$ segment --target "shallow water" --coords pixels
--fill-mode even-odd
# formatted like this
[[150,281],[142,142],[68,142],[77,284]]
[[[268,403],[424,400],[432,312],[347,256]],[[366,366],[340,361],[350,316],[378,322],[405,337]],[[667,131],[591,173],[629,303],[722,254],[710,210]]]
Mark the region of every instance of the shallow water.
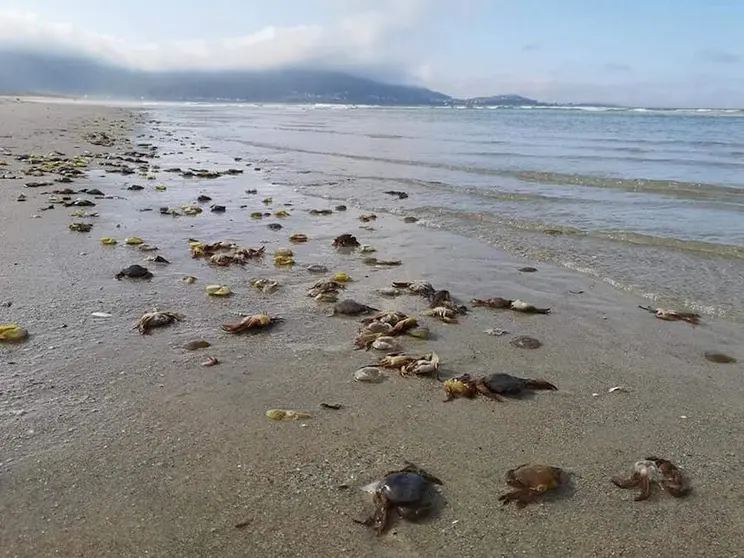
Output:
[[[385,109],[377,108],[174,104],[144,107],[163,130],[186,133],[194,144],[173,148],[188,157],[190,149],[223,156],[225,164],[237,156],[256,163],[273,184],[371,211],[417,216],[423,226],[450,230],[459,235],[485,241],[512,254],[577,270],[665,305],[692,308],[707,314],[743,320],[744,312],[736,302],[742,298],[744,263],[744,129],[740,116],[703,113],[534,110]],[[405,201],[383,193],[387,190],[404,190],[410,195]]]

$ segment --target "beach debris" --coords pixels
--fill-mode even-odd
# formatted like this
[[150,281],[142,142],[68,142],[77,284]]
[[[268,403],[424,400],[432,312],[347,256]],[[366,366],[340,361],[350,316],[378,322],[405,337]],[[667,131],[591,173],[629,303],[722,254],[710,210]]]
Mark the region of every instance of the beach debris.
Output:
[[400,260],[380,260],[374,257],[367,257],[362,260],[364,264],[383,267],[387,267],[400,266],[403,262]]
[[237,324],[230,324],[222,325],[222,329],[229,333],[238,334],[250,331],[264,330],[283,320],[279,317],[272,317],[264,313],[262,313],[243,317]]
[[373,528],[378,536],[384,534],[390,523],[392,513],[397,513],[402,519],[414,522],[428,516],[434,508],[436,494],[435,485],[444,485],[441,480],[412,463],[406,462],[405,467],[397,471],[389,472],[376,484],[373,494],[374,513],[364,520],[353,520],[359,524]]
[[[283,227],[281,224],[277,223],[269,223],[267,226],[268,229],[275,231],[281,230]],[[259,218],[261,217],[259,213]]]
[[144,313],[133,329],[138,329],[141,334],[149,334],[151,329],[168,325],[178,321],[181,321],[186,317],[181,314],[177,313],[160,311],[156,308],[150,312]]
[[347,206],[342,204],[343,205],[339,205],[335,206],[335,210],[337,211],[341,211],[342,212],[347,210]]
[[189,242],[189,248],[193,259],[208,258],[210,264],[224,267],[233,264],[244,265],[250,260],[263,257],[265,250],[265,245],[257,249],[239,247],[237,244],[220,241],[208,244],[203,242],[194,240]]
[[333,275],[332,280],[333,281],[340,283],[345,283],[350,282],[353,280],[352,279],[347,273],[341,272]]
[[319,280],[307,291],[307,295],[314,298],[321,294],[331,294],[338,295],[340,290],[342,290],[346,288],[344,284],[331,280]]
[[[384,311],[361,321],[366,327],[366,331],[377,331],[393,337],[406,333],[411,334],[418,324],[415,318],[409,317],[405,313],[394,311]],[[391,328],[381,327],[375,324],[378,323],[382,324]]]
[[686,496],[691,492],[691,486],[677,466],[670,461],[656,457],[648,457],[635,463],[633,467],[633,473],[629,478],[617,477],[611,477],[611,482],[620,488],[627,489],[639,487],[641,491],[634,501],[642,501],[650,498],[653,484],[657,484],[671,495],[678,498]]
[[388,297],[396,297],[402,294],[401,290],[394,287],[384,287],[377,290],[380,295]]
[[360,246],[360,244],[356,238],[356,237],[350,234],[342,234],[334,239],[332,246],[336,248],[348,248],[352,247],[355,248]]
[[490,328],[486,330],[484,330],[484,334],[485,333],[492,336],[503,336],[509,334],[509,331],[506,330],[501,328]]
[[214,204],[210,206],[210,211],[214,213],[223,213],[226,211],[226,207],[223,205],[218,204]]
[[206,293],[211,296],[225,297],[230,296],[232,292],[229,286],[223,285],[209,285],[205,287]]
[[439,379],[439,373],[440,357],[435,353],[433,352],[420,357],[416,360],[402,367],[399,371],[400,375],[404,377],[415,376],[430,376]]
[[289,236],[289,241],[295,243],[303,243],[308,241],[308,239],[307,235],[299,233],[295,233]]
[[454,324],[458,323],[457,317],[458,313],[450,308],[444,307],[435,307],[424,311],[423,315],[436,318],[440,321],[444,323],[450,324]]
[[288,248],[280,248],[275,251],[274,257],[275,265],[280,266],[284,266],[293,265],[295,262],[293,258],[293,251]]
[[118,242],[117,240],[111,237],[104,237],[100,239],[100,243],[103,245],[108,246],[113,246],[117,244]]
[[87,223],[75,222],[68,225],[69,230],[75,232],[79,232],[86,233],[91,231],[93,226],[91,223]]
[[200,363],[201,366],[208,367],[217,365],[221,362],[215,357],[208,354],[206,359]]
[[167,187],[164,185],[156,185],[154,188],[155,190],[159,192],[163,192],[167,190]]
[[353,316],[368,313],[374,311],[378,311],[378,309],[359,303],[351,299],[345,299],[335,305],[332,311],[331,316],[339,314]]
[[497,298],[483,299],[471,299],[471,305],[478,307],[486,307],[496,309],[509,309],[523,313],[542,314],[547,314],[551,313],[551,308],[539,308],[533,305],[520,300],[511,300],[498,297]]
[[274,213],[274,216],[278,218],[282,218],[290,216],[290,214],[287,210],[283,209],[279,210]]
[[519,272],[528,273],[533,273],[538,271],[538,269],[533,267],[523,267],[518,269]]
[[147,244],[142,244],[138,246],[138,250],[145,252],[157,251],[158,247],[153,245]]
[[192,284],[196,282],[197,280],[197,278],[193,276],[184,276],[182,279],[183,282],[187,284]]
[[506,472],[505,481],[508,485],[517,489],[498,497],[505,506],[514,500],[518,508],[523,508],[527,505],[538,501],[547,492],[556,490],[563,485],[563,471],[560,467],[538,464],[524,464]]
[[512,339],[509,343],[514,346],[526,349],[536,349],[542,346],[542,343],[538,339],[528,336],[519,336]]
[[129,191],[140,191],[145,189],[143,186],[135,184],[133,184],[125,188]]
[[361,254],[372,253],[376,252],[376,249],[369,245],[365,244],[360,246],[360,252]]
[[[252,212],[251,214],[251,218],[256,219],[262,219],[263,217],[263,213],[261,212]],[[280,226],[277,228],[273,227],[270,225],[267,226],[273,230],[279,230],[277,229],[282,227]]]
[[332,210],[328,209],[310,209],[308,213],[313,216],[325,216],[333,214]]
[[397,197],[402,200],[408,198],[408,194],[406,192],[402,191],[389,190],[384,192],[385,194]]
[[273,203],[273,198],[269,197],[262,199],[262,203],[266,205],[271,205],[269,204]]
[[377,216],[374,214],[363,214],[359,216],[359,220],[366,223],[371,221],[376,220]]
[[212,198],[209,196],[202,194],[197,197],[197,202],[202,203],[206,203],[212,201]]
[[354,377],[355,381],[366,383],[380,383],[385,379],[385,375],[379,367],[371,366],[366,366],[356,370],[354,373]]
[[323,402],[318,405],[322,408],[332,410],[340,410],[344,407],[340,404],[331,404]]
[[411,224],[415,223],[419,221],[419,218],[412,216],[405,216],[403,220],[404,223]]
[[75,211],[70,214],[71,217],[80,218],[92,218],[99,217],[99,214],[95,212],[91,213],[89,213],[81,209]]
[[329,292],[325,293],[320,293],[313,298],[318,302],[330,303],[334,303],[338,301],[338,294],[335,292]]
[[639,308],[654,314],[656,318],[667,321],[684,321],[694,325],[699,325],[701,316],[700,314],[692,312],[681,312],[648,306],[639,305]]
[[188,351],[195,351],[201,349],[210,347],[212,345],[208,341],[202,340],[193,340],[183,344],[183,348]]
[[116,274],[115,279],[120,280],[124,277],[135,279],[144,279],[148,280],[152,278],[153,274],[146,268],[137,264],[132,265],[123,269]]
[[328,272],[328,268],[325,266],[318,264],[310,264],[306,269],[308,272],[313,273],[324,273]]
[[0,342],[18,343],[26,340],[29,334],[27,330],[18,324],[10,323],[12,324],[0,324]]
[[705,351],[704,356],[707,360],[711,362],[723,364],[730,363],[736,363],[737,359],[723,353],[715,351]]
[[142,239],[138,237],[126,237],[124,241],[126,245],[140,245],[144,243],[143,239]]
[[158,255],[156,256],[149,256],[145,259],[154,263],[163,264],[170,264],[170,262],[165,258],[162,256]]
[[395,338],[391,336],[382,336],[376,338],[371,344],[371,348],[382,351],[392,351],[390,352],[398,351],[400,347]]
[[266,279],[259,279],[250,281],[251,286],[252,286],[264,294],[269,294],[274,292],[278,289],[279,285],[277,281]]
[[309,413],[286,409],[268,409],[265,414],[268,419],[276,421],[297,420],[312,418],[313,417]]
[[100,312],[96,311],[98,312],[92,312],[91,315],[92,317],[103,318],[107,318],[112,317],[112,314],[104,312]]

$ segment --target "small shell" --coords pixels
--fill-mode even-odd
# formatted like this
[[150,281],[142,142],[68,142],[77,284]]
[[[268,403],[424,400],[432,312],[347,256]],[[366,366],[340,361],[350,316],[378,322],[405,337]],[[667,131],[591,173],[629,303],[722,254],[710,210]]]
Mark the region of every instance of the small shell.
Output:
[[292,256],[276,256],[274,262],[276,266],[290,266],[294,265],[295,262]]
[[280,218],[287,217],[290,215],[288,211],[282,209],[282,210],[277,211],[274,215],[275,217]]
[[369,332],[374,333],[389,333],[394,327],[390,324],[385,322],[377,321],[373,321],[367,325],[365,329]]
[[315,273],[325,273],[328,271],[327,267],[319,264],[313,264],[311,265],[310,265],[306,268],[308,272]]
[[204,289],[208,295],[215,296],[228,296],[232,294],[231,290],[228,286],[220,285],[209,285]]
[[128,245],[140,245],[144,243],[144,242],[141,238],[137,237],[128,237],[123,241]]
[[183,346],[184,350],[193,351],[204,348],[210,347],[211,345],[210,343],[204,340],[196,340],[185,343]]
[[142,244],[140,245],[139,246],[139,250],[142,251],[148,252],[149,251],[157,251],[158,249],[157,247],[152,245],[146,244]]
[[115,245],[117,244],[117,240],[111,237],[104,237],[100,239],[101,244],[104,245],[110,246]]
[[312,418],[310,414],[303,412],[299,412],[294,410],[276,409],[270,409],[265,412],[266,417],[272,420],[278,421],[287,420],[292,420],[305,419]]
[[536,349],[542,346],[542,343],[538,339],[528,336],[518,336],[511,340],[510,344],[515,345],[514,346],[526,349]]
[[164,185],[156,185],[155,188],[156,191],[166,191],[167,189],[168,188]]
[[378,383],[384,380],[385,376],[379,368],[371,366],[367,366],[359,369],[355,371],[354,375],[354,379],[359,382]]
[[299,233],[295,233],[290,236],[289,239],[290,242],[301,243],[307,242],[308,241],[308,237],[304,234]]
[[331,280],[342,283],[349,282],[352,280],[350,276],[346,273],[340,272],[342,273],[335,273]]
[[711,362],[723,364],[730,363],[735,363],[737,362],[736,358],[730,356],[720,352],[714,351],[708,351],[704,353],[704,357]]
[[332,303],[338,301],[338,295],[332,292],[327,292],[325,293],[321,293],[315,296],[314,299],[319,302],[327,302]]
[[11,342],[20,342],[25,340],[28,336],[28,331],[24,328],[17,324],[0,324],[0,342],[4,341]]
[[197,278],[193,276],[186,276],[181,280],[184,282],[188,284],[192,284],[197,281]]

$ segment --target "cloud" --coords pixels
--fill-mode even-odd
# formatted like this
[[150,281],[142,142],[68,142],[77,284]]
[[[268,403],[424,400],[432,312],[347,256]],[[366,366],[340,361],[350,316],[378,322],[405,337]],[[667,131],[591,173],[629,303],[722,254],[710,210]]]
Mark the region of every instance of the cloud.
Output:
[[339,68],[363,66],[379,73],[386,67],[395,68],[399,74],[418,67],[425,62],[395,51],[396,37],[415,23],[427,5],[426,0],[327,0],[338,16],[330,25],[313,24],[281,27],[268,26],[247,35],[210,40],[133,43],[79,28],[68,22],[49,21],[36,14],[9,10],[0,10],[0,44],[88,55],[98,59],[132,68],[150,70],[186,70],[265,69],[298,65],[335,66]]
[[705,49],[697,53],[697,57],[703,61],[706,62],[721,64],[737,64],[742,62],[742,57],[734,53],[716,49]]

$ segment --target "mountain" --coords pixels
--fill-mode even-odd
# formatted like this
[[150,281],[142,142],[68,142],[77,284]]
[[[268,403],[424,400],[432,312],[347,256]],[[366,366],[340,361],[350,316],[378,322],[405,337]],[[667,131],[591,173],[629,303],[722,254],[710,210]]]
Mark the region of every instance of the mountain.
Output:
[[32,94],[172,101],[237,101],[267,103],[331,103],[397,106],[481,106],[498,105],[502,106],[543,105],[537,101],[514,95],[504,95],[460,100],[422,87],[390,84],[337,71],[290,68],[259,71],[174,71],[152,72],[129,69],[77,55],[18,50],[0,50],[0,94]]

